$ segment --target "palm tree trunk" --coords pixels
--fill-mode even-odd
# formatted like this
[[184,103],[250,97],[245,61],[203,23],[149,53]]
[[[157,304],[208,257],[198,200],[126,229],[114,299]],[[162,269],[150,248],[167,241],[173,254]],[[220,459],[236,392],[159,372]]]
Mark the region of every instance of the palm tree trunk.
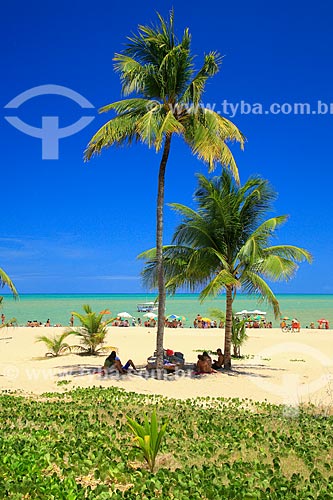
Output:
[[163,347],[164,327],[165,309],[166,295],[164,271],[163,260],[163,219],[164,203],[165,181],[165,172],[170,149],[171,139],[171,135],[166,135],[162,158],[160,164],[158,180],[157,212],[156,237],[156,255],[158,279],[158,298],[159,302],[158,309],[158,320],[156,344],[157,364],[157,370],[162,370],[163,366]]
[[232,291],[232,286],[226,286],[226,313],[225,334],[224,357],[224,367],[229,370],[231,369],[231,349],[232,327],[232,306],[233,302]]

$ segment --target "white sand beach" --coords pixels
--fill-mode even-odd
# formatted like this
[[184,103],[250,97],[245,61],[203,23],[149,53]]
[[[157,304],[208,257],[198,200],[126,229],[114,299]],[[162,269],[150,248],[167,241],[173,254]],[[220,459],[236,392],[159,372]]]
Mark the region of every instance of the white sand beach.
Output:
[[[75,354],[69,354],[54,358],[45,358],[46,348],[44,344],[35,342],[37,335],[50,335],[62,333],[63,328],[38,328],[18,327],[0,329],[0,389],[39,394],[52,391],[62,392],[78,387],[100,386],[105,387],[115,386],[130,391],[186,399],[200,396],[249,398],[254,400],[285,404],[297,404],[301,402],[309,402],[319,405],[331,405],[333,401],[333,330],[314,330],[304,329],[299,333],[282,333],[280,329],[251,329],[247,332],[249,337],[242,349],[242,354],[248,357],[233,362],[232,372],[223,371],[212,375],[191,376],[190,372],[166,376],[163,381],[141,375],[130,374],[120,377],[110,377],[104,378],[95,370],[102,365],[106,355],[88,357]],[[126,328],[110,327],[106,345],[116,347],[123,364],[130,358],[138,365],[145,365],[148,356],[154,354],[156,331],[148,328],[132,327]],[[224,340],[224,331],[219,329],[199,330],[186,328],[182,329],[166,329],[164,347],[183,352],[187,363],[197,361],[197,350],[223,348]],[[73,336],[68,343],[78,343]]]

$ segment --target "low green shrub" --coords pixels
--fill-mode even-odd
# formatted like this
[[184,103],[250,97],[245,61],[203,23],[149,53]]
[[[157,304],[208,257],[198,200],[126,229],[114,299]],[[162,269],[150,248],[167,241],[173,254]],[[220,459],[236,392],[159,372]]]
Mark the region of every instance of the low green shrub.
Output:
[[[333,499],[333,418],[327,410],[324,415],[315,407],[301,407],[292,412],[285,407],[239,399],[211,398],[188,399],[184,401],[157,396],[131,393],[115,388],[90,388],[68,391],[64,394],[47,393],[41,396],[25,397],[11,393],[3,393],[0,397],[0,498],[45,500],[54,499],[163,499],[168,500],[225,499],[294,500],[307,499],[326,500]],[[154,475],[140,460],[137,449],[130,445],[127,414],[133,421],[140,422],[143,414],[151,414],[153,408],[157,408],[160,422],[168,420],[168,429],[163,438],[157,458]]]

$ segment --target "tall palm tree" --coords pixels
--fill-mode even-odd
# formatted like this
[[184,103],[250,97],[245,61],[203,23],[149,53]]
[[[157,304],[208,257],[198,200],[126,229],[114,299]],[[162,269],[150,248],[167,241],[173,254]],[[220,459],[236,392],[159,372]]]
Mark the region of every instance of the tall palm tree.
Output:
[[[278,245],[272,246],[268,243],[275,234],[277,228],[286,221],[287,215],[267,218],[267,214],[271,209],[275,194],[267,181],[257,177],[250,178],[243,186],[238,186],[228,171],[224,170],[221,176],[210,180],[199,174],[199,186],[195,194],[195,200],[198,205],[197,210],[175,203],[171,204],[172,208],[182,216],[182,223],[176,228],[173,238],[172,245],[164,247],[164,264],[168,290],[173,294],[178,287],[184,286],[193,291],[203,286],[200,297],[203,301],[208,296],[215,296],[225,291],[226,303],[225,346],[225,368],[231,368],[232,305],[237,291],[241,289],[245,292],[257,294],[273,306],[275,317],[279,317],[280,311],[278,301],[266,280],[276,281],[291,279],[298,267],[297,263],[305,260],[311,263],[311,254],[304,249],[290,245]],[[152,249],[140,255],[148,261],[143,273],[146,283],[151,286],[156,285],[157,278],[156,249]]]
[[156,236],[158,276],[158,295],[159,301],[157,339],[157,365],[160,369],[163,364],[163,343],[165,304],[165,283],[163,267],[163,218],[165,175],[172,137],[177,135],[182,137],[195,155],[206,163],[211,171],[219,164],[230,168],[237,180],[238,170],[226,141],[238,141],[243,148],[244,137],[233,123],[202,104],[202,98],[207,80],[218,72],[222,60],[218,53],[211,52],[205,56],[202,68],[195,74],[193,66],[193,57],[190,51],[191,36],[186,28],[180,41],[174,34],[174,16],[172,11],[167,22],[158,14],[159,24],[155,26],[139,26],[137,35],[128,38],[128,44],[123,52],[115,55],[115,70],[120,73],[123,95],[135,94],[135,97],[118,101],[101,108],[100,112],[114,111],[117,115],[99,129],[90,142],[85,153],[85,159],[89,160],[92,156],[113,145],[130,144],[135,141],[144,143],[158,151],[162,150],[158,178]]

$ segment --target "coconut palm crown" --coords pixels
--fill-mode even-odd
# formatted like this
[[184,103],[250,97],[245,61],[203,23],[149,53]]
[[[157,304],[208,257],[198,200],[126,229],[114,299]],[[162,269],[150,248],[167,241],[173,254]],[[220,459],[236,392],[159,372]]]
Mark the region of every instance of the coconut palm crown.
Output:
[[[270,240],[275,235],[277,228],[287,220],[287,215],[266,218],[276,196],[268,182],[258,177],[252,177],[242,186],[237,185],[228,171],[224,170],[221,176],[210,180],[202,175],[198,175],[199,185],[194,198],[198,206],[198,210],[176,203],[171,204],[172,208],[181,215],[182,221],[175,231],[171,245],[163,247],[164,263],[168,292],[173,293],[180,287],[187,288],[191,291],[201,289],[200,298],[204,299],[225,292],[226,302],[225,347],[225,368],[231,368],[232,303],[238,290],[242,290],[247,293],[255,293],[272,305],[276,318],[280,315],[279,303],[267,281],[289,280],[296,272],[299,262],[306,261],[311,262],[311,255],[307,250],[291,245],[271,245]],[[147,260],[143,275],[145,282],[151,287],[156,286],[157,276],[156,267],[156,250],[152,249],[138,256]]]
[[172,11],[167,22],[158,14],[158,24],[154,26],[139,26],[137,35],[128,38],[127,46],[122,53],[114,54],[115,70],[119,73],[122,84],[122,90],[124,97],[133,93],[134,97],[118,101],[101,108],[100,112],[115,111],[115,116],[99,129],[92,138],[85,153],[86,160],[113,145],[129,145],[133,142],[142,142],[158,152],[162,149],[158,178],[157,212],[156,225],[156,243],[159,280],[158,285],[159,302],[157,340],[157,366],[161,368],[163,364],[163,341],[165,306],[165,284],[163,268],[163,219],[165,172],[170,150],[171,140],[174,135],[182,137],[189,146],[192,153],[207,164],[210,171],[219,164],[230,168],[237,180],[238,170],[232,154],[226,142],[237,141],[243,146],[245,138],[234,124],[201,102],[207,80],[218,72],[221,64],[221,56],[216,52],[211,52],[205,55],[203,64],[200,70],[195,72],[190,47],[191,37],[187,28],[179,41],[174,32],[174,16]]

